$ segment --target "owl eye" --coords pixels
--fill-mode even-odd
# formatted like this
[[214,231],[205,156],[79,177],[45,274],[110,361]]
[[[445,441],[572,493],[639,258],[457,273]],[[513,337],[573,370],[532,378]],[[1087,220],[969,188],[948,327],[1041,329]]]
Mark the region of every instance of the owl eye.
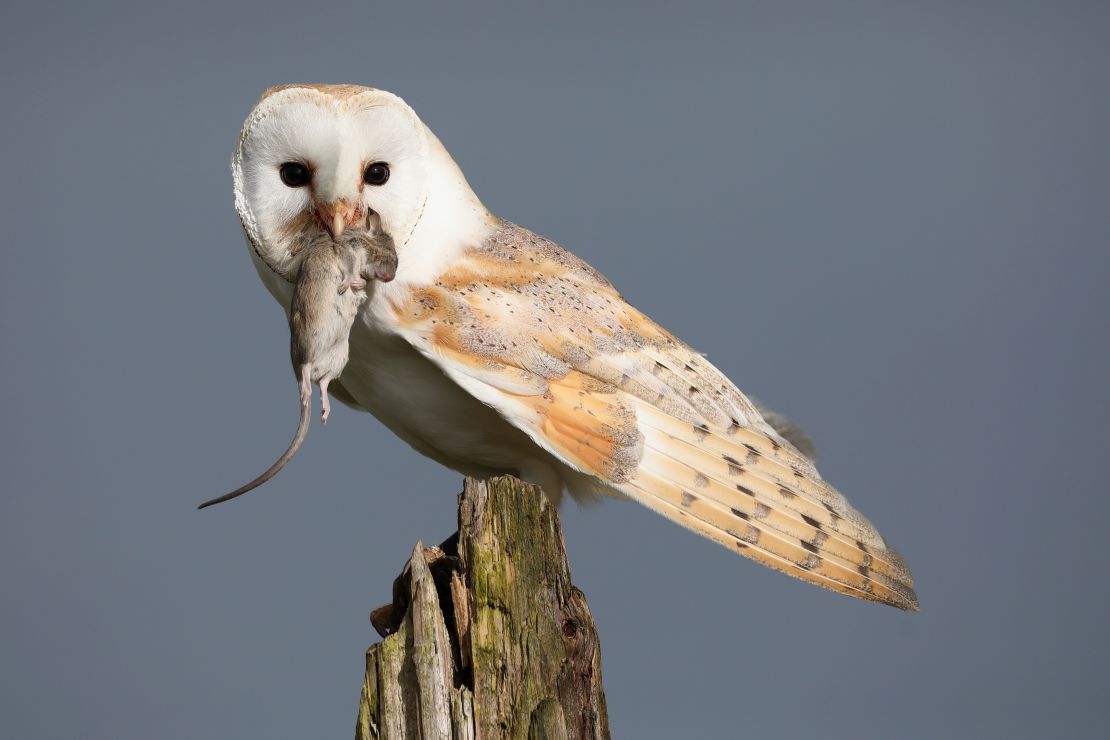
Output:
[[390,175],[389,166],[385,163],[378,162],[368,165],[364,173],[364,180],[367,184],[374,185],[382,185],[388,181]]
[[311,179],[311,173],[308,167],[302,163],[296,162],[286,162],[281,165],[279,171],[280,178],[285,185],[291,188],[299,188],[309,183]]

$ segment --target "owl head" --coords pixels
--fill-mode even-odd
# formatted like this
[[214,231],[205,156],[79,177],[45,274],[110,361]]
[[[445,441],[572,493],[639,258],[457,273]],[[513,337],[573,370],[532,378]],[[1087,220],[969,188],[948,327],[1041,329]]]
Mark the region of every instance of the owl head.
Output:
[[397,247],[399,281],[433,270],[438,257],[468,230],[490,218],[443,146],[402,99],[386,91],[350,85],[284,85],[265,92],[244,123],[232,163],[237,209],[258,267],[290,281],[295,278],[306,245],[326,234],[336,237],[351,229],[389,233]]

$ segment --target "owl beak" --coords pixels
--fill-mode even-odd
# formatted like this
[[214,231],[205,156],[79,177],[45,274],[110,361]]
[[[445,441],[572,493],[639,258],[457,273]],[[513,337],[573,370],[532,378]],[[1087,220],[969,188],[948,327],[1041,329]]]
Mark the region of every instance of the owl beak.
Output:
[[339,237],[342,233],[346,225],[346,219],[343,213],[339,211],[337,211],[333,214],[332,221],[331,235],[335,238]]
[[323,228],[327,230],[333,239],[341,236],[347,226],[352,225],[356,222],[359,216],[357,207],[344,200],[331,203],[318,203],[315,208],[318,220]]

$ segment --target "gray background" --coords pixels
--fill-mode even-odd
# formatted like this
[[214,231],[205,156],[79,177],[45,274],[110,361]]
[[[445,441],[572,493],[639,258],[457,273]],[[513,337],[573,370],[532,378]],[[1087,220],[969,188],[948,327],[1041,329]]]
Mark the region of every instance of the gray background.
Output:
[[576,581],[588,595],[602,634],[605,681],[615,737],[1105,737],[1108,731],[1107,458],[1110,205],[1110,14],[1106,3],[751,3],[673,8],[423,9],[365,2],[222,6],[8,3],[0,27],[3,378],[0,395],[4,493],[0,502],[0,713],[5,738],[351,738],[365,648],[376,639],[367,622],[416,539],[435,542],[452,531],[459,477],[412,452],[370,417],[341,407],[278,480],[249,499],[198,514],[192,507],[255,474],[287,444],[297,413],[283,316],[255,278],[233,209],[228,162],[240,123],[264,87],[287,81],[355,81],[399,92],[441,137],[492,210],[565,244],[602,270],[633,302],[708,356],[746,390],[793,417],[819,442],[823,470],[910,560],[924,611],[909,615],[805,586],[730,554],[627,502],[563,512]]

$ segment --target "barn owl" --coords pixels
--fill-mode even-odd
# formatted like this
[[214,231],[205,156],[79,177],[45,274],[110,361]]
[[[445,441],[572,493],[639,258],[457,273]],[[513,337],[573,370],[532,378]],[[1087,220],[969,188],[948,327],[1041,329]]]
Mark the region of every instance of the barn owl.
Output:
[[349,229],[381,229],[393,237],[399,259],[394,281],[373,284],[351,331],[349,364],[332,388],[337,399],[371,413],[417,451],[463,474],[482,477],[509,472],[543,487],[556,501],[564,490],[579,499],[605,494],[627,497],[733,551],[794,577],[850,596],[916,610],[911,571],[866,518],[821,477],[801,449],[805,441],[761,410],[712,364],[627,302],[600,273],[559,245],[487,211],[439,140],[402,99],[383,90],[350,85],[286,85],[267,90],[246,119],[232,161],[236,205],[256,269],[267,289],[287,311],[304,247],[326,231],[334,237]]

